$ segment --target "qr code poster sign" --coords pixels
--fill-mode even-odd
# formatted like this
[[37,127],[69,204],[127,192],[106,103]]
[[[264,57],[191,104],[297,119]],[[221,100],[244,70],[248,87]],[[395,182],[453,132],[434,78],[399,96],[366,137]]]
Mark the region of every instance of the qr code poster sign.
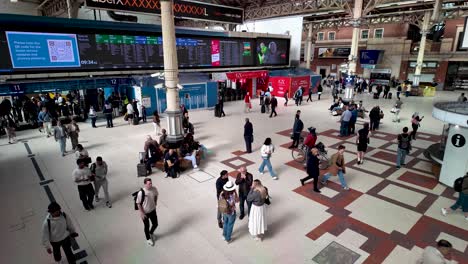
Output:
[[49,53],[50,62],[54,63],[69,62],[75,62],[75,58],[74,53],[72,42],[71,40],[58,40],[48,39],[47,41]]

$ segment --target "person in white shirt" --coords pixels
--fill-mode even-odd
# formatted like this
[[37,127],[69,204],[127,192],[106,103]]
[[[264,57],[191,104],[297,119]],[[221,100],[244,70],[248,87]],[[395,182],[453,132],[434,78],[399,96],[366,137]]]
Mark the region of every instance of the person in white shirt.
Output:
[[[144,231],[148,246],[153,246],[155,238],[154,233],[158,225],[158,221],[156,211],[157,202],[158,198],[158,192],[157,188],[152,186],[152,180],[149,178],[144,178],[144,187],[138,192],[136,200],[140,214],[141,219],[143,220],[144,226]],[[149,226],[149,221],[151,220],[152,226],[150,230]]]
[[446,240],[441,240],[437,241],[437,246],[436,248],[431,246],[426,247],[424,250],[423,254],[419,260],[418,259],[417,264],[446,264],[453,263],[453,264],[457,263],[456,261],[452,261],[447,259],[446,257],[450,258],[451,256],[451,251],[452,247],[451,243]]
[[66,155],[66,140],[68,136],[68,132],[67,130],[60,120],[57,121],[57,125],[54,129],[54,137],[57,142],[59,142],[60,146],[60,150],[63,157],[64,156]]
[[89,112],[88,116],[91,118],[91,123],[93,128],[97,128],[96,123],[97,117],[96,112],[93,106],[91,106]]
[[78,167],[73,171],[72,175],[76,184],[77,184],[80,199],[82,202],[85,210],[89,211],[94,209],[93,200],[95,193],[92,183],[94,176],[91,171],[86,165],[85,161],[82,158],[77,160]]
[[127,117],[129,125],[131,125],[133,123],[134,113],[133,105],[130,103],[126,105],[127,113]]
[[109,196],[108,189],[108,184],[107,177],[108,167],[105,161],[103,161],[102,157],[98,156],[96,159],[96,162],[92,164],[90,169],[91,171],[95,176],[94,187],[95,185],[95,201],[98,202],[100,201],[99,196],[99,192],[102,186],[104,193],[106,202],[106,206],[109,208],[113,208],[112,207]]
[[71,238],[77,237],[78,235],[75,230],[75,228],[70,218],[66,216],[66,214],[61,212],[61,208],[59,204],[53,201],[48,207],[48,214],[43,224],[42,229],[42,242],[48,254],[53,254],[54,258],[56,262],[61,263],[61,252],[60,248],[62,248],[66,256],[68,263],[75,264],[76,262],[74,254],[72,251]]
[[274,180],[277,180],[278,178],[272,168],[272,166],[270,160],[271,156],[275,149],[274,144],[273,146],[271,138],[266,138],[265,142],[261,148],[261,155],[263,160],[262,163],[259,168],[259,171],[262,175],[264,172],[264,168],[266,165],[270,174]]

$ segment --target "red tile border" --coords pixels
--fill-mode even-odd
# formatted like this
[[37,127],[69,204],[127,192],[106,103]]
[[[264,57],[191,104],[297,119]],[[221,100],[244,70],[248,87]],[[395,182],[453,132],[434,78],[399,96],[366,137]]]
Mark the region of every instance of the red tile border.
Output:
[[370,156],[373,158],[380,159],[394,163],[396,162],[397,156],[396,154],[387,152],[385,151],[379,151]]
[[244,151],[238,150],[233,152],[232,153],[232,154],[237,156],[241,156],[247,153]]
[[[242,157],[238,156],[222,161],[221,162],[221,163],[234,169],[237,170],[243,166],[247,167],[248,166],[255,164],[255,162],[253,162]],[[236,166],[230,162],[234,161],[236,160],[240,160],[244,162],[244,163],[238,166]]]
[[410,171],[406,171],[399,177],[396,179],[406,182],[425,188],[433,190],[438,184],[438,181],[434,178],[432,178],[416,173]]

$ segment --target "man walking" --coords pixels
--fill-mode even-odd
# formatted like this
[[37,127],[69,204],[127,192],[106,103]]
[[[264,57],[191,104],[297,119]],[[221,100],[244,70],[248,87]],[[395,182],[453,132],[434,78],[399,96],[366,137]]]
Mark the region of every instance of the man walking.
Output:
[[302,88],[300,85],[299,87],[296,91],[294,95],[294,99],[295,99],[296,106],[299,106],[302,102],[302,98],[303,94],[302,92]]
[[[216,180],[217,202],[219,199],[220,195],[223,190],[223,186],[229,181],[229,178],[228,171],[224,170],[222,172],[221,170],[220,177]],[[223,228],[222,215],[218,208],[217,212],[217,216],[218,224],[219,228]]]
[[299,144],[299,140],[304,126],[302,121],[300,119],[301,110],[297,110],[293,127],[293,132],[292,137],[293,141],[291,146],[289,147],[290,149],[295,148],[297,148]]
[[358,112],[356,108],[356,105],[352,104],[351,106],[350,104],[350,111],[352,115],[349,124],[349,135],[354,135],[355,133],[355,125],[357,120],[358,114]]
[[[158,192],[157,188],[152,186],[152,180],[149,178],[144,178],[144,187],[138,192],[137,196],[136,201],[140,214],[140,216],[144,224],[144,231],[148,246],[153,246],[155,238],[154,233],[158,225],[158,220],[156,210],[157,203],[158,197]],[[150,230],[149,223],[150,219],[152,224],[151,228]]]
[[246,152],[248,153],[252,153],[253,132],[253,126],[251,122],[250,123],[249,118],[246,118],[245,121],[246,121],[244,127],[244,138],[246,146]]
[[405,165],[405,160],[406,156],[409,152],[411,149],[411,137],[408,133],[408,127],[404,127],[403,129],[403,133],[399,135],[398,136],[398,141],[397,158],[396,167],[397,169],[401,168],[402,165]]
[[66,154],[66,140],[68,136],[68,134],[67,130],[60,120],[57,121],[57,125],[54,129],[54,137],[57,142],[59,142],[60,148],[60,150],[63,158]]
[[348,136],[348,134],[349,124],[352,117],[352,113],[349,110],[347,106],[344,106],[345,111],[342,113],[341,118],[340,136],[343,137]]
[[271,110],[270,119],[273,115],[274,112],[275,117],[277,116],[276,109],[276,108],[278,104],[278,102],[275,96],[273,95],[272,94],[271,103]]
[[78,159],[77,162],[78,168],[75,169],[72,174],[74,178],[74,180],[77,185],[80,199],[82,202],[85,210],[89,211],[94,209],[93,203],[93,199],[95,194],[93,187],[91,183],[94,177],[91,172],[91,171],[86,165],[84,159]]
[[307,163],[307,172],[308,176],[302,179],[300,179],[301,184],[304,185],[305,181],[312,179],[314,180],[313,184],[315,193],[316,192],[321,193],[321,192],[318,188],[318,178],[320,173],[319,165],[319,161],[318,157],[319,153],[318,149],[314,147],[315,148],[312,148],[308,154]]
[[239,202],[240,215],[239,218],[241,220],[244,218],[245,214],[244,208],[244,204],[246,201],[248,208],[248,215],[250,215],[250,213],[251,203],[247,202],[247,197],[250,191],[253,182],[253,178],[252,174],[248,173],[246,167],[241,167],[239,170],[238,174],[237,174],[235,183],[239,186],[239,192],[238,192],[240,204]]
[[43,107],[41,112],[39,113],[38,118],[39,123],[42,123],[43,125],[44,130],[48,138],[49,137],[52,135],[52,125],[51,120],[52,122],[52,117],[48,111],[46,107]]
[[349,187],[348,187],[344,178],[345,170],[345,162],[344,157],[343,155],[345,150],[345,146],[341,145],[338,148],[338,152],[332,155],[330,159],[330,165],[329,172],[325,174],[323,179],[321,183],[325,186],[328,180],[332,175],[334,176],[338,175],[341,185],[344,190],[349,190]]
[[102,157],[98,156],[96,159],[96,162],[91,165],[91,172],[95,175],[95,179],[94,183],[95,187],[95,202],[99,202],[100,201],[99,196],[99,192],[102,186],[104,193],[107,207],[110,208],[112,207],[109,196],[108,189],[108,185],[107,176],[108,168],[107,163],[103,161]]
[[61,247],[66,255],[67,260],[69,264],[75,264],[76,260],[72,250],[71,242],[71,238],[77,237],[78,235],[72,222],[70,218],[66,216],[66,214],[61,212],[61,206],[56,202],[51,202],[48,207],[48,214],[43,224],[42,229],[42,242],[45,247],[48,254],[53,254],[54,259],[57,263],[61,263]]
[[310,86],[308,92],[308,98],[306,102],[309,102],[310,99],[310,102],[313,102],[312,97],[313,88],[314,87]]

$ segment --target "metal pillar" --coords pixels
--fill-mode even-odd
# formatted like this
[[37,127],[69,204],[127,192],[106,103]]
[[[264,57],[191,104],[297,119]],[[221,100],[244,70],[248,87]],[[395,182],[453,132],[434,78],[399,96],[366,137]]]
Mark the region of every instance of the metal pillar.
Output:
[[426,37],[429,32],[428,31],[431,15],[431,11],[426,11],[424,15],[423,20],[421,31],[421,40],[420,42],[418,54],[416,67],[413,80],[413,87],[418,87],[420,82],[421,73],[423,65],[424,59],[425,50],[426,42]]
[[184,137],[182,125],[182,113],[179,106],[180,102],[179,94],[177,85],[179,81],[178,76],[178,66],[176,48],[176,42],[174,21],[173,8],[173,0],[161,0],[161,17],[163,44],[164,66],[165,86],[166,90],[167,106],[166,112],[167,114],[167,121],[168,135],[167,139],[171,147],[177,147]]
[[312,24],[309,24],[308,32],[307,43],[307,49],[305,53],[306,57],[306,68],[310,69],[311,65],[311,53],[315,52],[312,49]]
[[362,15],[363,1],[364,0],[356,0],[354,2],[353,19],[352,23],[353,29],[353,34],[352,38],[351,51],[349,57],[348,76],[352,76],[356,74],[358,50],[359,41],[360,29],[360,24],[361,26],[360,20]]

